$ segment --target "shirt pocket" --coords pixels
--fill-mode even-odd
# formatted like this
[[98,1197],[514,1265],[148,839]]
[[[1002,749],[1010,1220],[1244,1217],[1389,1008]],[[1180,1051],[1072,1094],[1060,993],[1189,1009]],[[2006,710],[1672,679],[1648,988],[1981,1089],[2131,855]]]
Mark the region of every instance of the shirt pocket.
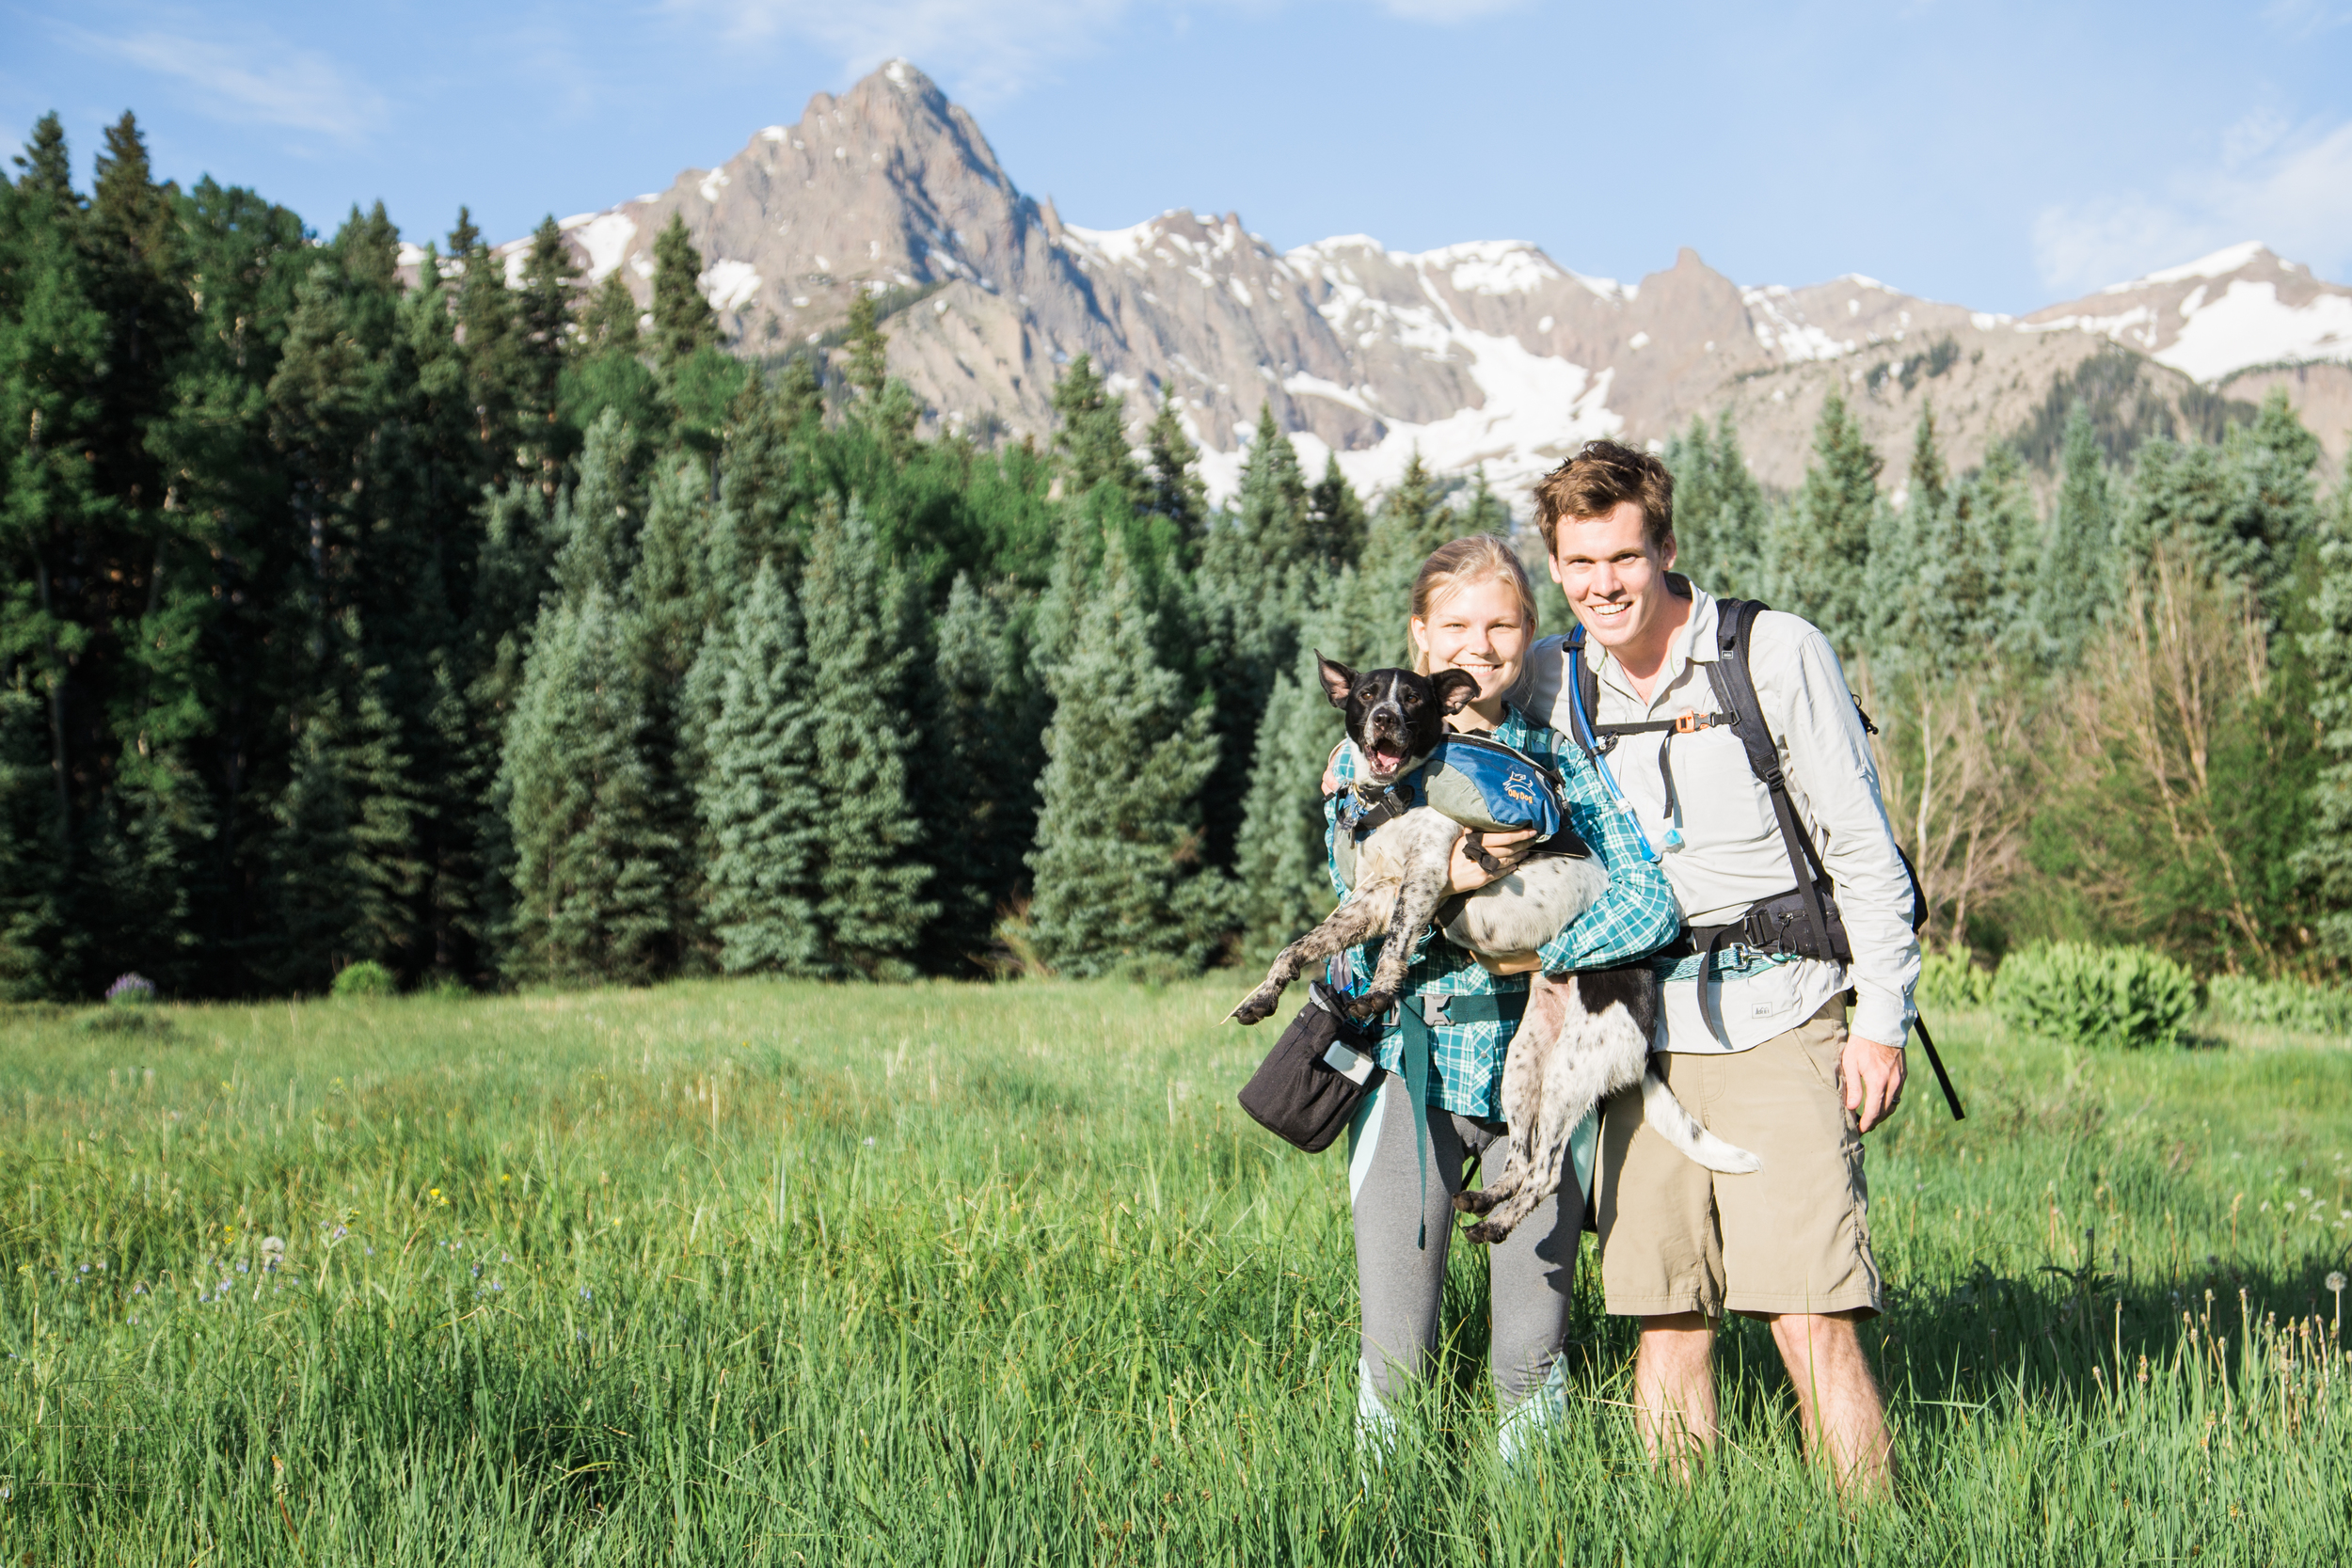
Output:
[[[1766,788],[1749,768],[1745,748],[1731,727],[1724,725],[1673,736],[1667,747],[1677,793],[1677,823],[1688,845],[1711,848],[1745,847],[1777,835],[1777,824]],[[1663,783],[1653,754],[1644,792],[1651,797],[1649,815],[1662,822]]]

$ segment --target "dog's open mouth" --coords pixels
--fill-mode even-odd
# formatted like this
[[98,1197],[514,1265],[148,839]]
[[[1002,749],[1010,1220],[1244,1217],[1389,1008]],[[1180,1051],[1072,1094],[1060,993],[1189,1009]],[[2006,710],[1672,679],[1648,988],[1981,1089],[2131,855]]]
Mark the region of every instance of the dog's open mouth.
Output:
[[1391,775],[1401,768],[1407,757],[1403,744],[1391,739],[1382,738],[1372,741],[1368,752],[1368,759],[1375,773],[1383,777]]

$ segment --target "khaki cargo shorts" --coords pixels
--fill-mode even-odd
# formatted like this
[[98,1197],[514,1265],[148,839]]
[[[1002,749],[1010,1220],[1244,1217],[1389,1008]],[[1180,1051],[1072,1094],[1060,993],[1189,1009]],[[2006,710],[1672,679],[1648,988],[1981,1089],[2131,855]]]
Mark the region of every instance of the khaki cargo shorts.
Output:
[[1722,1176],[1693,1163],[1646,1127],[1638,1090],[1614,1096],[1605,1107],[1595,1185],[1606,1309],[1615,1315],[1820,1313],[1883,1309],[1882,1280],[1869,1246],[1862,1141],[1837,1085],[1838,1063],[1847,1036],[1842,997],[1805,1022],[1743,1052],[1724,1054],[1658,1053],[1651,1058],[1683,1104],[1713,1133],[1761,1157],[1761,1171]]

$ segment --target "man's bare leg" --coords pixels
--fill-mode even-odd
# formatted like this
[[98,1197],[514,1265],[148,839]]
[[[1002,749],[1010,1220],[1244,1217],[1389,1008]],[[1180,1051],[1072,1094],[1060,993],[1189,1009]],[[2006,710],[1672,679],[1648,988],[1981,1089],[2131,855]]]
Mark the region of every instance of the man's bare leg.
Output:
[[1693,1449],[1702,1456],[1712,1449],[1717,1433],[1717,1404],[1711,1367],[1712,1323],[1703,1313],[1692,1312],[1643,1318],[1634,1370],[1637,1428],[1652,1458],[1661,1457],[1677,1479],[1690,1479]]
[[1828,1459],[1838,1488],[1851,1497],[1885,1497],[1891,1486],[1891,1439],[1884,1422],[1883,1399],[1861,1345],[1855,1317],[1851,1311],[1829,1314],[1783,1313],[1768,1319],[1796,1394],[1808,1452]]

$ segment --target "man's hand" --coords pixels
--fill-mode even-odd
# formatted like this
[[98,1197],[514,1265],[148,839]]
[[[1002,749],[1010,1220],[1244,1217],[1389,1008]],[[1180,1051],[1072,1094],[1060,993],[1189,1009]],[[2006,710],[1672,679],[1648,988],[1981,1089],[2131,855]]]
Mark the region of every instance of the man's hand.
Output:
[[1530,952],[1498,957],[1480,954],[1475,956],[1480,963],[1492,974],[1504,976],[1534,973],[1543,962],[1539,953]]
[[[1467,831],[1456,840],[1449,868],[1449,894],[1463,894],[1480,889],[1517,867],[1532,847],[1537,832],[1532,828],[1512,832],[1477,835],[1475,830]],[[1481,838],[1486,853],[1502,867],[1502,872],[1488,872],[1470,857],[1469,848],[1474,835]]]
[[1908,1069],[1905,1051],[1850,1034],[1840,1057],[1839,1079],[1848,1110],[1856,1112],[1859,1130],[1867,1133],[1892,1114],[1899,1104]]

